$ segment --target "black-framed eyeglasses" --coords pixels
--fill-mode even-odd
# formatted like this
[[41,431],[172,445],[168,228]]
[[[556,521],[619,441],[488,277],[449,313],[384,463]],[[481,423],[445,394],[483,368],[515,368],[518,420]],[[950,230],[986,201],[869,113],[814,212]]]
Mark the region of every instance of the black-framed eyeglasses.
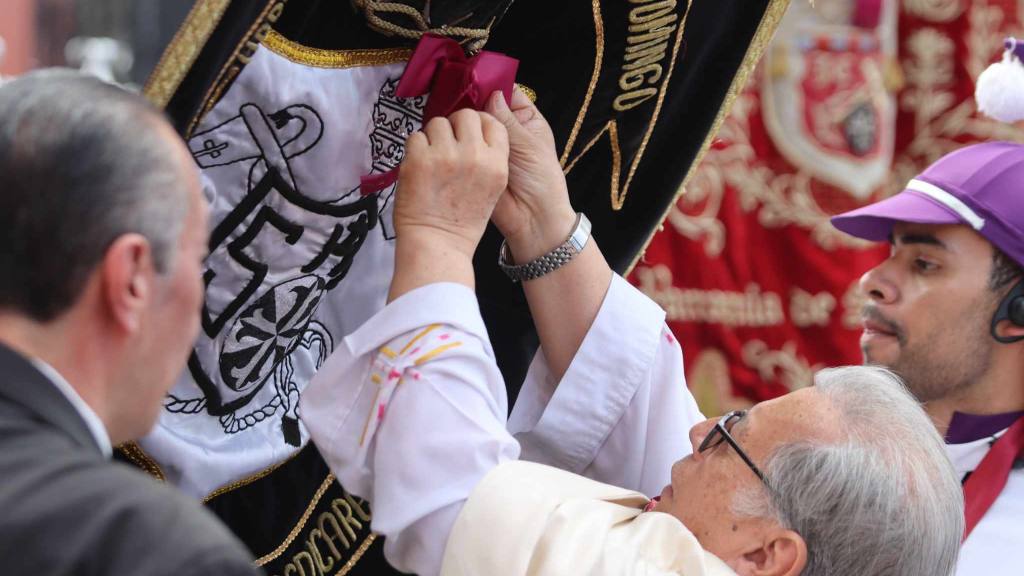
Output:
[[748,466],[767,487],[771,488],[765,476],[730,434],[731,427],[748,415],[746,410],[736,410],[723,415],[700,444],[698,452],[702,453],[719,445],[723,442],[727,442]]

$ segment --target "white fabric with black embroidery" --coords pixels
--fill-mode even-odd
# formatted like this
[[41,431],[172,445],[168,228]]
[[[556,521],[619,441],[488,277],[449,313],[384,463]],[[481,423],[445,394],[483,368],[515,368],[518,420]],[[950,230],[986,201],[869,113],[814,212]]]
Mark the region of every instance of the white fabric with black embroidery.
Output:
[[195,129],[188,144],[202,172],[211,210],[210,255],[206,264],[206,298],[201,331],[187,370],[170,393],[157,426],[141,445],[161,465],[170,481],[196,497],[285,460],[309,440],[299,420],[297,406],[303,389],[340,340],[383,307],[393,266],[392,187],[363,198],[358,189],[361,175],[385,171],[402,159],[405,135],[419,128],[425,98],[399,99],[393,95],[405,63],[335,69],[302,67],[261,46],[226,94]]

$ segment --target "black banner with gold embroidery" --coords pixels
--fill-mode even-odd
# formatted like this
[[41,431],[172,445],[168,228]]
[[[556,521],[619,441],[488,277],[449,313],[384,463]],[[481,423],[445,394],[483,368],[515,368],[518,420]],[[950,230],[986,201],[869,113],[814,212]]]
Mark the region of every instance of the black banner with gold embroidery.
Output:
[[[150,471],[164,476],[205,501],[244,540],[269,574],[380,574],[390,572],[369,529],[371,509],[337,484],[309,441],[296,408],[302,389],[341,339],[383,306],[393,259],[392,186],[365,198],[358,193],[359,176],[387,170],[401,161],[405,137],[422,123],[423,98],[400,99],[393,92],[413,45],[426,30],[456,38],[470,53],[485,47],[520,59],[519,78],[554,128],[574,207],[588,214],[605,255],[616,270],[626,272],[642,252],[711,139],[733,95],[744,82],[780,19],[788,0],[454,0],[445,2],[356,0],[200,0],[147,84],[146,95],[167,110],[203,171],[213,230],[207,263],[203,328],[184,377],[171,391],[154,434],[124,455]],[[503,277],[495,264],[500,237],[491,229],[477,254],[478,294],[499,361],[514,396],[537,343],[521,289]]]

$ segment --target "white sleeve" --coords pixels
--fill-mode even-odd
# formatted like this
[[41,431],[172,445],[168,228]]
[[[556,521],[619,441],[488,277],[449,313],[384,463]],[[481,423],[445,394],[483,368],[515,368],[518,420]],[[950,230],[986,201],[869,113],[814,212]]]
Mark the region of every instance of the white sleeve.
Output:
[[596,318],[562,380],[555,383],[541,351],[535,357],[509,420],[509,429],[522,446],[522,458],[575,472],[602,482],[636,490],[653,497],[669,482],[671,464],[693,451],[688,438],[689,428],[704,419],[686,385],[681,348],[664,322],[665,311],[620,276],[615,275]]
[[472,291],[458,284],[435,284],[412,291],[387,306],[342,342],[303,393],[301,404],[303,422],[330,467],[346,489],[371,501],[373,531],[386,536],[384,555],[398,570],[426,575],[438,574],[449,532],[463,504],[477,483],[495,466],[518,457],[519,445],[506,430],[507,394]]

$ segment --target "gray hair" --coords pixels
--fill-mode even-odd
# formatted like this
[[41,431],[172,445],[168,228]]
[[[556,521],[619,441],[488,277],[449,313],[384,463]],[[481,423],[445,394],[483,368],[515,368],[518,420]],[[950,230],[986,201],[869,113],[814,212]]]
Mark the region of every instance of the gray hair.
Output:
[[815,376],[815,386],[840,413],[844,440],[837,443],[814,441],[790,443],[775,449],[765,467],[773,495],[760,488],[739,493],[733,503],[733,510],[740,515],[771,518],[804,537],[808,547],[808,561],[803,576],[891,576],[952,575],[964,529],[963,492],[934,425],[897,376],[884,368],[858,366],[823,370]]
[[140,233],[150,243],[157,272],[165,273],[172,262],[188,204],[172,142],[158,127],[167,124],[160,113],[141,97],[91,77],[68,70],[42,70],[0,84],[0,226],[4,245],[0,251],[0,308],[14,310],[38,321],[49,321],[67,310],[77,299],[92,271],[102,260],[110,244],[126,233]]

